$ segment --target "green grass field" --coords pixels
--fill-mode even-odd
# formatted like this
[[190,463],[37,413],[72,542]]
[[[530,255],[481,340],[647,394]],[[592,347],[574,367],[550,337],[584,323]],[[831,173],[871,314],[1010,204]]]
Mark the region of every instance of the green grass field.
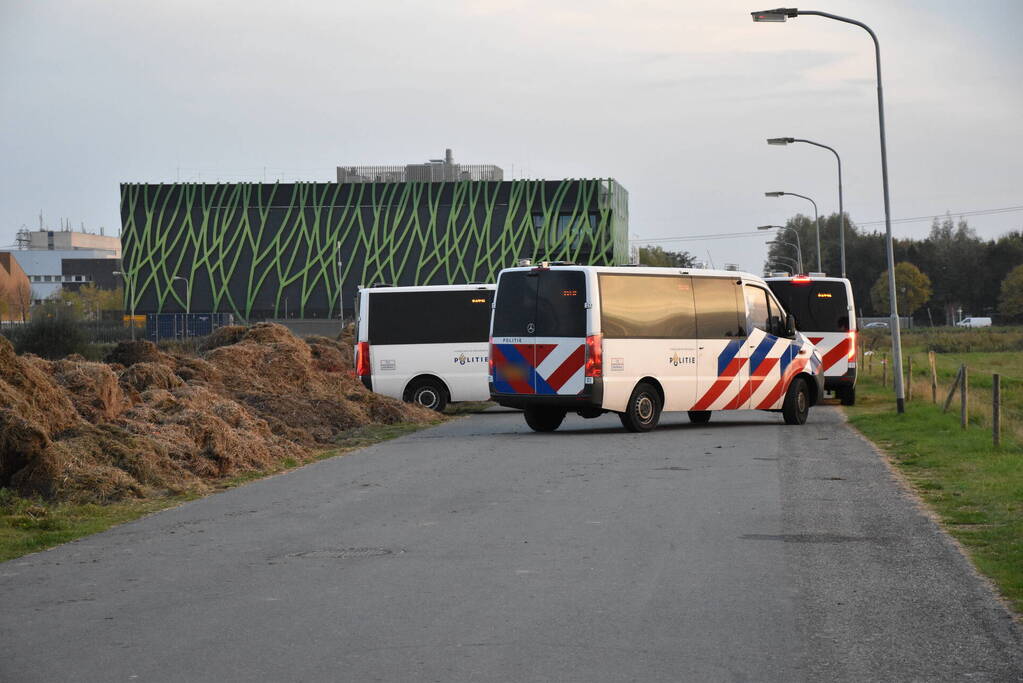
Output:
[[[957,345],[943,346],[951,335],[941,330],[932,336],[923,331],[904,335],[904,356],[913,359],[913,395],[903,416],[896,415],[890,372],[886,386],[881,386],[880,354],[890,349],[887,335],[877,341],[871,372],[864,363],[857,389],[857,406],[847,409],[851,423],[891,455],[893,461],[936,513],[947,530],[962,543],[981,572],[993,580],[1018,613],[1023,613],[1023,350],[983,350],[993,335],[982,333],[971,343],[971,331],[955,331]],[[940,409],[959,366],[964,362],[969,368],[969,425],[961,429],[958,392],[946,414]],[[991,430],[991,373],[1002,374],[1002,446],[994,447]],[[935,354],[938,380],[938,405],[933,404],[927,352],[929,348],[952,348]],[[872,340],[863,340],[868,349]]]

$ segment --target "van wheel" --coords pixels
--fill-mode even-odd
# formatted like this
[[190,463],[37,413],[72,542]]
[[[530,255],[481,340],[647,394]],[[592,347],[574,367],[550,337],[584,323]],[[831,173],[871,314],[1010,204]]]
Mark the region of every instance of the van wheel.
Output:
[[850,387],[842,390],[839,394],[840,404],[844,406],[851,406],[855,405],[855,387]]
[[561,409],[545,407],[532,407],[524,409],[524,415],[527,425],[533,430],[537,432],[553,432],[561,425],[566,415],[566,411]]
[[645,432],[654,429],[658,423],[661,410],[661,402],[660,397],[656,389],[648,383],[640,383],[633,391],[625,412],[619,414],[623,427],[630,432]]
[[791,425],[801,425],[805,423],[808,415],[810,403],[809,394],[805,380],[800,377],[795,379],[790,383],[784,401],[782,411],[785,423]]
[[700,424],[704,424],[709,422],[711,418],[711,411],[688,411],[688,416],[691,423]]
[[425,378],[415,382],[409,389],[406,394],[406,401],[411,402],[432,410],[439,412],[443,411],[448,402],[448,396],[445,387],[437,380]]

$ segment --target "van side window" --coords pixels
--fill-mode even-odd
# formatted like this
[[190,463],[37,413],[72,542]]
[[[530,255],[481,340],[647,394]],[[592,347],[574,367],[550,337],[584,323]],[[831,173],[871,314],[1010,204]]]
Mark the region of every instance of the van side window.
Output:
[[601,274],[599,278],[601,310],[601,333],[608,338],[696,339],[696,318],[691,278],[687,276],[619,275]]
[[490,290],[457,290],[453,291],[424,291],[402,292],[373,291],[369,294],[368,309],[369,321],[368,340],[372,345],[450,343],[487,341],[489,335],[490,307],[494,292]]
[[692,277],[696,307],[697,327],[698,338],[703,339],[745,337],[745,307],[741,298],[740,286],[732,278]]
[[771,319],[771,311],[766,291],[758,287],[746,285],[744,290],[750,325],[754,328],[770,333],[772,332]]

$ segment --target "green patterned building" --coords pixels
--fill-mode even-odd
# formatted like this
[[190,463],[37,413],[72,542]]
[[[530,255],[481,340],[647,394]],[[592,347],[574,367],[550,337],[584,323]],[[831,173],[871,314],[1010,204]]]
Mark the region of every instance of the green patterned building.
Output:
[[415,285],[493,282],[499,270],[525,258],[603,265],[628,263],[628,193],[612,179],[562,180],[324,183],[124,184],[120,187],[126,308],[135,313],[231,313],[243,321],[285,317],[335,318],[343,301],[345,315],[350,315],[358,285]]

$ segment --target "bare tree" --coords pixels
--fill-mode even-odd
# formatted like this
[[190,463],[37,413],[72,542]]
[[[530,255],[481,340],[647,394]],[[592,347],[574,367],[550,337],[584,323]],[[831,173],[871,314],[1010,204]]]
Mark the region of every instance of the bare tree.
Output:
[[9,299],[12,306],[14,315],[20,317],[22,322],[27,322],[33,298],[33,294],[31,286],[27,279],[17,281],[13,288],[13,295]]

